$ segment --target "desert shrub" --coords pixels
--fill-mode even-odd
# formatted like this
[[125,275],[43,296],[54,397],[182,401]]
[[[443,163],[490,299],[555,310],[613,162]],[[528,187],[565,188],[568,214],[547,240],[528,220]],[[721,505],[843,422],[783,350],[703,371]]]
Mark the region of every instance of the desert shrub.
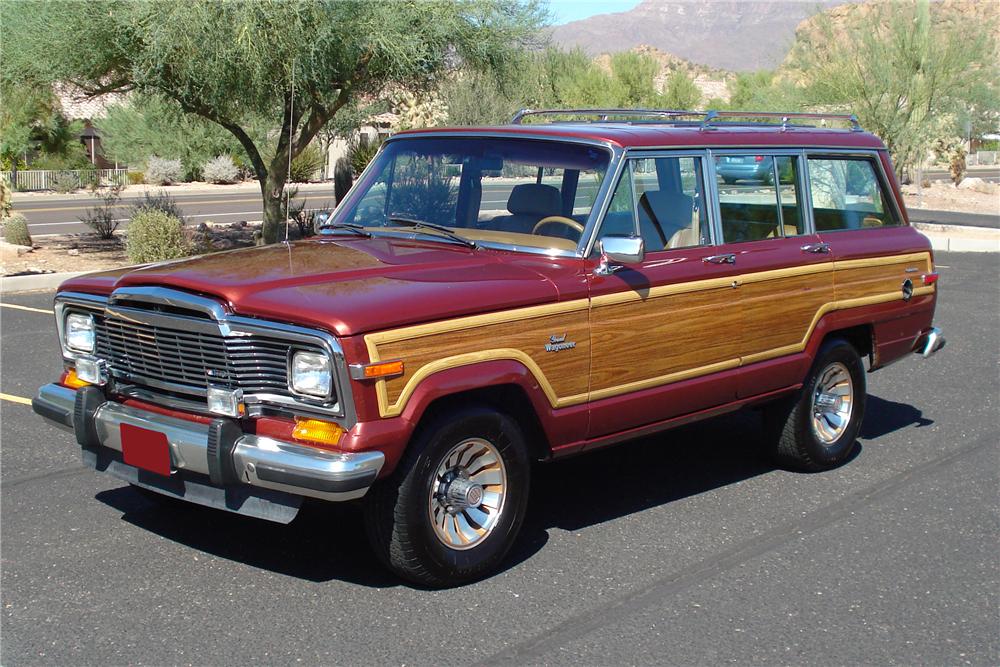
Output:
[[949,155],[949,174],[954,184],[957,185],[963,180],[967,168],[966,155],[966,150],[964,146],[960,144],[956,144]]
[[166,159],[155,156],[150,156],[147,161],[145,172],[146,182],[151,184],[168,185],[178,182],[183,174],[183,168],[180,160],[176,159]]
[[[234,162],[231,156],[227,155],[220,155],[206,162],[202,168],[202,177],[206,182],[222,184],[233,183],[239,180],[239,169]],[[293,169],[295,164],[293,160]]]
[[3,235],[6,242],[16,245],[25,246],[32,246],[32,240],[29,231],[26,219],[20,214],[14,214],[4,219],[3,228]]
[[119,225],[119,221],[117,217],[120,213],[117,209],[124,186],[116,185],[95,192],[95,197],[101,200],[100,204],[87,210],[79,220],[92,228],[99,238],[108,240],[114,237],[114,233]]
[[297,156],[292,160],[289,178],[290,182],[307,182],[313,179],[318,173],[322,167],[324,158],[322,151],[314,144],[310,144]]
[[134,185],[143,184],[145,181],[145,176],[144,172],[138,171],[128,171],[127,174],[127,180],[130,185]]
[[166,192],[161,190],[154,194],[149,192],[144,193],[143,198],[130,208],[128,217],[133,218],[145,211],[160,211],[178,219],[182,225],[186,224],[186,220],[177,202]]
[[56,192],[64,194],[73,192],[81,187],[80,179],[77,173],[69,171],[58,171],[51,176],[49,180],[50,187]]
[[182,222],[177,218],[159,210],[144,210],[133,217],[130,222],[125,245],[129,260],[133,263],[146,263],[186,257],[190,252],[183,233]]
[[347,148],[347,157],[355,174],[360,174],[376,155],[384,140],[380,137],[372,139],[366,134],[360,134],[350,141]]

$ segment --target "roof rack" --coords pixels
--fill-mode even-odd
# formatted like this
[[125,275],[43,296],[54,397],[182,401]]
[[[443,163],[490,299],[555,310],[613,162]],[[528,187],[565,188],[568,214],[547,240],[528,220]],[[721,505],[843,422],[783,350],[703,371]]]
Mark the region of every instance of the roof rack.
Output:
[[575,108],[571,109],[522,109],[515,113],[510,124],[522,124],[522,120],[527,116],[558,115],[599,116],[598,122],[609,122],[612,116],[618,117],[655,118],[668,118],[672,119],[687,116],[705,116],[706,112],[700,111],[680,110],[605,108]]
[[[862,128],[855,114],[847,114],[803,112],[788,113],[782,112],[710,111],[677,110],[605,108],[575,108],[573,109],[522,109],[513,116],[511,124],[522,124],[523,119],[530,116],[596,116],[597,119],[588,122],[611,122],[620,117],[635,118],[660,119],[677,124],[699,125],[701,130],[709,130],[723,125],[754,126],[763,124],[758,122],[734,122],[721,120],[726,118],[743,119],[769,119],[780,120],[780,128],[784,130],[795,126],[789,122],[795,120],[832,120],[850,123],[852,131],[861,132]],[[777,127],[777,122],[768,124]]]

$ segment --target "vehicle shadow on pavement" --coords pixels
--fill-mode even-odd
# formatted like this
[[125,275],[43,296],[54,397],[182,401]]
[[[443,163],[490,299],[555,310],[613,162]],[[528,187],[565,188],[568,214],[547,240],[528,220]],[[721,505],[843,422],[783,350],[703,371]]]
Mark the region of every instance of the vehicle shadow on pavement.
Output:
[[[549,540],[549,529],[578,530],[703,493],[777,470],[767,456],[760,412],[745,410],[563,461],[536,466],[528,514],[519,539],[498,574],[532,558]],[[399,586],[403,583],[378,564],[367,543],[360,506],[356,503],[338,504],[306,503],[293,523],[282,525],[189,504],[167,498],[150,500],[129,485],[97,494],[97,499],[123,513],[122,519],[138,527],[203,552],[270,571],[315,582],[339,580],[375,588]],[[910,426],[920,427],[933,423],[912,406],[870,396],[860,437],[867,441]],[[861,455],[859,442],[847,463]]]
[[931,425],[934,421],[924,417],[922,411],[909,404],[895,402],[881,398],[877,396],[869,395],[866,400],[865,413],[865,419],[860,430],[859,437],[865,440],[875,439],[910,426],[918,428]]

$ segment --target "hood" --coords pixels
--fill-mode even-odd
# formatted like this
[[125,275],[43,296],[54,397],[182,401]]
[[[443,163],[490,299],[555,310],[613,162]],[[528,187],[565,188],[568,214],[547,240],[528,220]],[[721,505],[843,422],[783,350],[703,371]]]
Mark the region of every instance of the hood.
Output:
[[557,277],[580,273],[580,261],[480,249],[394,238],[352,239],[318,239],[237,250],[121,270],[86,275],[63,283],[60,289],[108,294],[120,286],[166,286],[215,297],[227,303],[236,314],[323,328],[345,336],[410,324],[560,300]]

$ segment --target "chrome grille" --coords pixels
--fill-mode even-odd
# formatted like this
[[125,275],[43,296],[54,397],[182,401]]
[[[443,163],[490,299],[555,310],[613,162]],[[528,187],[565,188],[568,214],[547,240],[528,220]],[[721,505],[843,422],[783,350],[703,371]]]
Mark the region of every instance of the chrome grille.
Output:
[[129,382],[161,389],[204,395],[209,384],[243,389],[245,393],[264,393],[285,396],[291,396],[287,386],[287,361],[290,342],[257,334],[225,337],[220,334],[181,328],[183,322],[178,320],[179,328],[159,326],[119,318],[106,314],[95,315],[97,356],[106,360],[114,376]]

